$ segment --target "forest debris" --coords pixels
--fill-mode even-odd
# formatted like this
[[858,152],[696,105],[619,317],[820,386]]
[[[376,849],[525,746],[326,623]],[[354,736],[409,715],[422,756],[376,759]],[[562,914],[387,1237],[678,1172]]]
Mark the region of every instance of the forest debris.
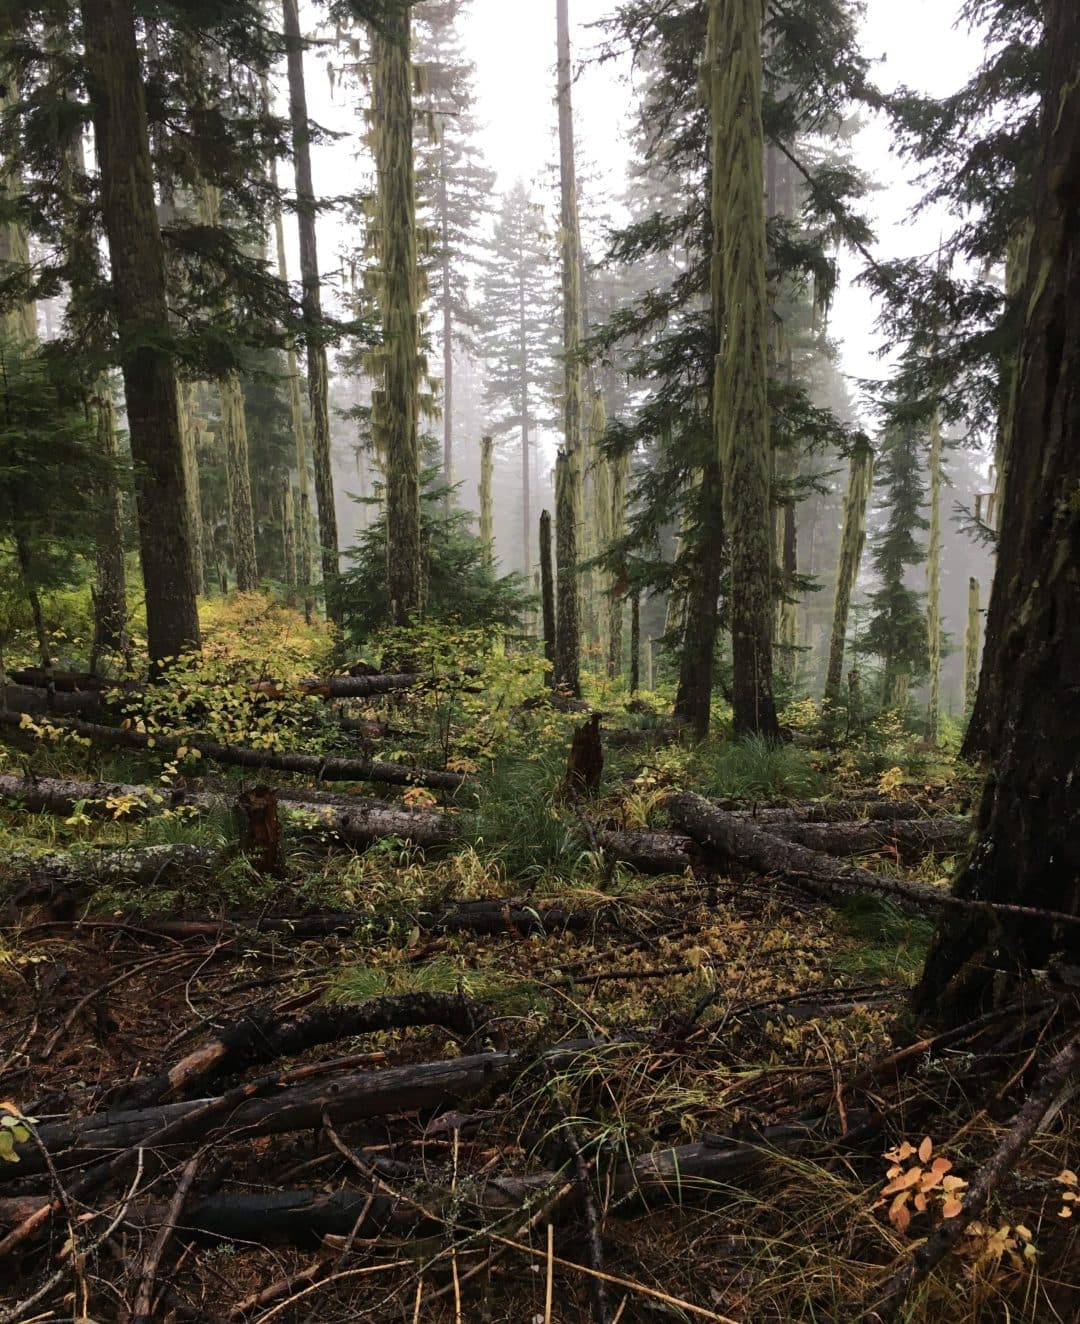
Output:
[[[415,768],[402,764],[295,753],[281,753],[207,741],[196,730],[181,737],[147,733],[133,729],[58,718],[53,723],[61,730],[94,743],[173,754],[183,747],[196,747],[202,756],[222,764],[304,774],[321,781],[378,781],[393,785],[420,785],[450,790],[457,790],[466,782],[463,774],[440,770]],[[0,711],[0,725],[17,731],[22,725],[21,715]]]
[[184,1167],[173,1199],[148,1253],[145,1260],[130,1315],[131,1324],[150,1324],[153,1317],[156,1278],[163,1254],[174,1232],[195,1179],[203,1155],[200,1150]]
[[882,894],[922,910],[931,909],[985,910],[996,914],[1037,918],[1072,925],[1080,925],[1080,916],[998,903],[988,903],[957,898],[945,888],[876,874],[783,838],[729,812],[692,793],[678,792],[665,797],[664,805],[675,821],[702,844],[730,861],[760,873],[779,875],[815,894],[829,899],[853,891]]
[[562,790],[563,795],[570,800],[595,793],[599,788],[602,776],[604,763],[601,734],[601,714],[597,712],[574,731],[570,753]]
[[1074,1075],[1080,1074],[1080,1033],[1075,1033],[1053,1058],[1018,1112],[1007,1134],[993,1155],[967,1187],[957,1216],[943,1220],[930,1237],[918,1247],[902,1268],[885,1283],[873,1307],[864,1313],[883,1324],[896,1319],[910,1291],[927,1277],[957,1243],[967,1227],[986,1205],[991,1194],[1015,1166]]
[[119,1106],[136,1109],[168,1099],[183,1099],[204,1088],[215,1079],[346,1038],[389,1030],[417,1026],[438,1025],[465,1036],[475,1033],[486,1018],[482,1008],[457,994],[413,993],[373,999],[360,1005],[330,1004],[298,1016],[281,1020],[270,1007],[256,1010],[219,1032],[216,1038],[198,1048],[166,1072],[139,1081],[121,1092]]

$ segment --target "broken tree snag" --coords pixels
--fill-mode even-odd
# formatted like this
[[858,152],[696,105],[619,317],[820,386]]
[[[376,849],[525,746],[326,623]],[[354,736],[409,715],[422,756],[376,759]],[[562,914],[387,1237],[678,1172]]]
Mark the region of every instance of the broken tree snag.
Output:
[[464,1036],[472,1035],[487,1017],[482,1007],[456,994],[417,993],[373,999],[361,1005],[329,1005],[295,1017],[280,1019],[270,1007],[254,1011],[173,1066],[169,1071],[138,1081],[121,1092],[117,1104],[126,1108],[148,1107],[163,1100],[186,1099],[221,1077],[344,1039],[393,1029],[437,1025]]
[[257,874],[264,877],[281,878],[286,875],[282,827],[278,811],[278,792],[270,786],[259,785],[239,795],[236,805],[236,811],[240,827],[240,850],[249,859]]
[[600,786],[603,769],[603,754],[601,734],[601,715],[595,712],[584,724],[576,729],[574,733],[563,789],[564,795],[571,799],[596,792]]
[[[238,746],[226,746],[202,739],[197,731],[182,737],[151,735],[132,729],[57,719],[56,723],[62,729],[97,743],[174,754],[181,746],[195,746],[204,757],[222,764],[304,774],[320,780],[337,781],[378,781],[393,785],[418,785],[447,790],[458,790],[467,780],[460,774],[447,771],[413,768],[406,765],[364,760],[352,760],[303,754],[281,753]],[[0,712],[0,727],[18,730],[21,725],[20,715]]]

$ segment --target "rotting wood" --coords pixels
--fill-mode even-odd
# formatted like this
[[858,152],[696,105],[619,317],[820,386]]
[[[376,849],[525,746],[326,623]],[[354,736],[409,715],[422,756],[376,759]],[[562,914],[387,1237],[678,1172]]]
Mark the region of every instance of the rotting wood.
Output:
[[346,1038],[407,1027],[437,1025],[463,1035],[472,1035],[486,1018],[482,1007],[456,994],[416,993],[372,999],[360,1005],[331,1004],[294,1017],[280,1018],[271,1007],[251,1012],[161,1074],[139,1080],[121,1091],[117,1105],[129,1109],[192,1096],[218,1078]]
[[257,874],[264,877],[280,878],[286,875],[282,825],[279,814],[279,797],[276,788],[262,784],[241,793],[235,804],[240,827],[239,840],[240,849],[251,862]]

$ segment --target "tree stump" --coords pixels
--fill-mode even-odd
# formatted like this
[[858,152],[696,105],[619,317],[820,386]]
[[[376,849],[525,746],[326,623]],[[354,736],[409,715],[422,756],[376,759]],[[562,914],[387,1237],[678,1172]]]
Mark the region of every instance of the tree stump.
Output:
[[563,788],[565,796],[570,799],[599,790],[603,768],[603,753],[601,737],[601,713],[594,713],[583,725],[575,730]]
[[278,809],[278,791],[272,787],[260,785],[241,794],[237,801],[241,850],[250,860],[259,876],[279,878],[284,877],[286,872],[282,838],[282,830]]

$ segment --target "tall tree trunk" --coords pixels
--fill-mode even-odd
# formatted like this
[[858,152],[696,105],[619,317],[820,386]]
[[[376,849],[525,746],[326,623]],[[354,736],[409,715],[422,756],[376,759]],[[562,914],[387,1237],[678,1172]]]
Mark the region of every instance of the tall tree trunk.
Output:
[[556,493],[557,631],[554,682],[556,689],[580,698],[580,646],[577,584],[578,566],[577,543],[577,522],[574,516],[574,492],[575,482],[571,460],[565,451],[560,451],[556,462]]
[[519,400],[522,473],[522,494],[523,572],[527,581],[531,573],[532,560],[530,551],[532,534],[531,513],[531,462],[529,404],[528,339],[525,273],[524,264],[519,264],[518,301]]
[[979,657],[981,637],[980,585],[977,578],[970,577],[969,584],[967,626],[965,636],[964,673],[964,709],[969,712],[975,701],[978,684]]
[[[218,382],[217,389],[228,493],[228,517],[237,587],[241,592],[254,592],[258,587],[258,576],[245,397],[239,374],[231,371]],[[199,220],[203,225],[221,227],[221,192],[216,186],[200,180],[195,190]]]
[[718,604],[725,545],[720,469],[715,461],[709,461],[703,470],[700,494],[701,524],[695,535],[693,554],[693,571],[685,607],[679,682],[673,711],[675,716],[688,724],[696,738],[703,739],[708,733],[711,716],[714,658],[719,622]]
[[[552,552],[552,521],[550,513],[546,510],[541,513],[540,522],[540,566],[543,636],[545,658],[554,668],[556,656],[556,620],[555,587]],[[550,679],[554,682],[554,669]]]
[[159,343],[168,323],[164,252],[155,207],[144,91],[132,9],[128,0],[82,0],[87,84],[94,121],[103,219],[112,263],[112,299],[116,315],[135,478],[150,657],[156,665],[200,643],[194,565],[175,372],[170,352]]
[[[5,268],[25,269],[29,262],[29,247],[27,234],[24,228],[12,219],[0,224],[0,274],[7,274]],[[25,301],[6,308],[0,320],[4,336],[12,341],[37,342],[36,304],[32,301]],[[12,71],[0,68],[0,115],[19,102],[19,94]],[[5,169],[0,176],[0,195],[6,201],[16,200],[22,192],[22,180],[17,170]]]
[[[443,372],[443,480],[449,490],[454,481],[453,443],[454,372],[453,355],[453,313],[451,293],[451,271],[448,226],[448,203],[446,182],[445,137],[440,135],[439,150],[439,211],[441,223],[441,304]],[[451,501],[451,494],[448,489],[446,497],[447,511]]]
[[[294,521],[296,542],[296,580],[304,608],[305,619],[310,623],[313,611],[311,588],[313,576],[312,551],[312,521],[309,466],[300,376],[294,339],[289,335],[286,339],[286,367],[289,389],[291,423],[295,447],[299,517]],[[283,282],[289,282],[282,211],[278,205],[274,218],[278,277]],[[275,192],[278,186],[277,163],[272,156],[269,164],[271,185]],[[263,94],[269,103],[269,91]]]
[[927,737],[932,747],[936,747],[939,738],[942,642],[941,599],[942,550],[941,539],[941,511],[943,480],[942,463],[942,435],[939,415],[935,413],[931,426],[930,467],[930,521],[927,566],[927,612],[929,668],[929,700],[927,718]]
[[725,525],[731,551],[731,613],[734,727],[738,735],[757,735],[776,744],[780,738],[772,690],[774,608],[770,492],[771,463],[767,393],[766,254],[762,116],[762,0],[710,0],[708,55],[712,133],[713,191],[712,301],[717,338],[714,413],[717,446],[723,476]]
[[96,557],[94,595],[95,620],[93,652],[95,661],[102,652],[117,652],[123,647],[127,622],[126,579],[123,531],[123,496],[117,476],[118,450],[112,384],[108,374],[104,372],[99,375],[90,406],[96,427],[97,447],[106,464],[106,479],[102,491],[96,538]]
[[[602,390],[594,389],[588,427],[589,484],[586,491],[587,510],[585,555],[591,561],[608,548],[613,538],[613,500],[611,468],[602,451],[602,445],[607,426],[606,410]],[[610,609],[612,576],[595,568],[590,568],[586,573],[584,584],[587,615],[591,620],[590,643],[598,644],[600,656],[607,660],[610,648]]]
[[203,519],[201,483],[199,463],[199,446],[204,434],[204,425],[196,407],[196,385],[193,381],[177,381],[177,409],[180,429],[188,518],[191,536],[192,573],[198,595],[206,592],[206,542]]
[[[609,621],[608,626],[609,648],[607,665],[609,678],[615,679],[622,671],[624,626],[625,565],[620,555],[619,567],[616,573],[612,575],[609,594]],[[612,466],[612,540],[617,547],[625,540],[627,529],[627,500],[630,466],[630,452],[623,452]]]
[[293,141],[302,289],[302,308],[307,359],[309,405],[322,569],[327,615],[333,622],[341,619],[338,598],[339,555],[338,532],[334,497],[329,416],[327,356],[322,325],[321,292],[316,233],[316,202],[314,192],[303,58],[303,44],[296,0],[283,0],[284,33],[287,47],[290,112]]
[[[1080,744],[1080,349],[1080,10],[1072,0],[1049,0],[1046,11],[1049,76],[1042,111],[1042,160],[1037,174],[1031,260],[1022,304],[1026,311],[1008,434],[1024,441],[1010,453],[993,598],[1002,605],[1004,627],[994,654],[996,699],[989,736],[995,764],[980,805],[976,845],[953,890],[960,896],[1080,914],[1080,778],[1076,774],[1076,751]],[[1042,921],[1010,919],[1007,929],[979,910],[949,916],[938,929],[916,997],[920,1007],[952,1021],[1005,996],[1030,970],[1043,968],[1055,952],[1074,965],[1080,958],[1077,930]]]
[[630,689],[632,695],[637,694],[640,688],[641,626],[640,611],[640,594],[635,591],[632,596],[631,601]]
[[874,453],[868,441],[861,438],[852,453],[849,463],[849,482],[844,504],[843,525],[836,582],[832,625],[824,697],[832,703],[839,701],[850,604],[858,579],[865,540],[866,515],[873,482]]
[[288,601],[291,606],[296,606],[297,570],[295,512],[293,489],[289,475],[283,474],[281,480],[280,499],[282,542],[282,550]]
[[22,533],[16,533],[15,538],[16,554],[24,590],[30,610],[38,646],[39,662],[47,677],[51,675],[52,663],[48,636],[35,574],[31,550]]
[[[560,158],[564,396],[564,453],[568,470],[570,502],[556,502],[560,656],[560,665],[568,669],[557,680],[576,695],[579,691],[579,661],[581,618],[580,586],[576,559],[582,541],[584,513],[584,405],[583,368],[580,355],[582,339],[581,245],[578,207],[572,95],[572,74],[568,0],[556,0],[558,113]],[[575,559],[573,565],[564,564],[563,557],[572,546]],[[569,531],[561,527],[568,519],[574,525]],[[562,640],[564,629],[567,635],[565,645]]]
[[480,540],[482,544],[485,562],[490,569],[494,563],[494,518],[493,503],[494,439],[490,436],[484,436],[481,442],[481,465],[479,490],[480,506]]
[[372,100],[373,140],[377,177],[377,226],[382,282],[381,287],[383,388],[374,413],[386,469],[387,524],[390,553],[388,572],[392,618],[397,625],[406,625],[423,611],[423,587],[418,420],[419,408],[418,283],[416,238],[410,21],[408,7],[400,5],[372,28]]
[[783,588],[781,599],[777,606],[777,633],[778,667],[782,678],[790,686],[795,684],[798,666],[798,604],[794,597],[794,579],[798,572],[798,545],[795,503],[792,498],[781,502],[776,513],[777,563],[780,568]]

